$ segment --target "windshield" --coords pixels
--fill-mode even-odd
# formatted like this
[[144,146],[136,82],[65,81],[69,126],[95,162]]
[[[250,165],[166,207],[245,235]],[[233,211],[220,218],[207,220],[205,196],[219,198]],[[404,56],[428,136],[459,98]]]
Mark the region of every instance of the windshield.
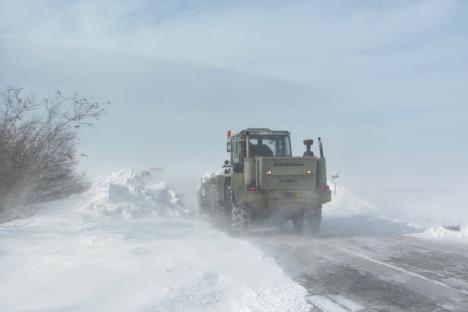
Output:
[[251,155],[264,156],[291,156],[290,140],[288,136],[264,136],[250,136],[250,151]]

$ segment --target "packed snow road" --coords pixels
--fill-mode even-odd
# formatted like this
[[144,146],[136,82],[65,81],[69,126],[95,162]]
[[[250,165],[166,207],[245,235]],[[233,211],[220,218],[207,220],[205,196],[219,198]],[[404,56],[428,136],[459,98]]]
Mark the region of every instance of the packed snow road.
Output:
[[343,217],[324,220],[323,230],[318,237],[305,237],[294,235],[291,229],[252,229],[246,237],[262,248],[265,254],[273,257],[292,278],[308,290],[308,300],[314,307],[312,311],[468,311],[468,246],[466,242],[423,238],[410,234],[414,229],[405,225],[389,221],[362,217]]

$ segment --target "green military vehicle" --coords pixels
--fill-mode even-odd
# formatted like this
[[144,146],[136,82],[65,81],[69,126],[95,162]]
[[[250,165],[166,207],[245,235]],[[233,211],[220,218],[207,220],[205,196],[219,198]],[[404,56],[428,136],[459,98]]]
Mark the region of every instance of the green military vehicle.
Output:
[[200,210],[210,216],[217,224],[221,224],[235,233],[239,233],[245,230],[249,223],[269,219],[284,221],[292,220],[295,230],[300,233],[305,229],[313,233],[319,232],[322,214],[322,205],[331,200],[331,193],[327,184],[326,163],[320,138],[318,138],[320,154],[317,158],[311,150],[313,139],[303,140],[307,148],[302,157],[292,156],[290,138],[290,133],[286,131],[274,131],[262,128],[250,128],[235,134],[228,131],[227,151],[230,155],[230,161],[226,161],[223,172],[202,180],[199,195]]

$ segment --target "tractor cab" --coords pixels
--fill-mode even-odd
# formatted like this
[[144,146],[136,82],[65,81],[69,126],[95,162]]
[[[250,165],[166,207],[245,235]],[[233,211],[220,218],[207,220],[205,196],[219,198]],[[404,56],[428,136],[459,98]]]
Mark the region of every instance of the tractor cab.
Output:
[[246,158],[265,157],[289,157],[292,155],[291,150],[290,135],[288,131],[272,131],[268,129],[260,128],[250,128],[240,132],[240,133],[232,135],[228,132],[228,137],[227,150],[231,155],[231,162],[234,172],[242,172],[244,167],[244,161]]

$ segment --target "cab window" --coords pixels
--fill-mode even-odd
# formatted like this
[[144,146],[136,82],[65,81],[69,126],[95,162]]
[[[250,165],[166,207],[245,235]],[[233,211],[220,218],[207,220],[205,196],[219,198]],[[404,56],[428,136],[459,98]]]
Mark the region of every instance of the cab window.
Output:
[[249,140],[249,145],[250,151],[252,155],[263,156],[271,156],[275,157],[286,156],[291,156],[290,140],[288,136],[251,136]]

